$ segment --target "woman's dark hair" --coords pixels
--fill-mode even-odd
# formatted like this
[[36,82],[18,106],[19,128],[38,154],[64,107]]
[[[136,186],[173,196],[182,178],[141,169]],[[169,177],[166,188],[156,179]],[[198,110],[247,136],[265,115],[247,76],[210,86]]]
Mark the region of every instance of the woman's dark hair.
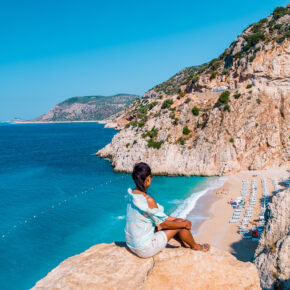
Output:
[[146,193],[146,189],[144,185],[145,179],[149,176],[151,176],[151,169],[148,164],[147,164],[143,162],[139,162],[141,163],[136,163],[134,166],[132,174],[132,177],[136,185],[136,188],[141,191]]

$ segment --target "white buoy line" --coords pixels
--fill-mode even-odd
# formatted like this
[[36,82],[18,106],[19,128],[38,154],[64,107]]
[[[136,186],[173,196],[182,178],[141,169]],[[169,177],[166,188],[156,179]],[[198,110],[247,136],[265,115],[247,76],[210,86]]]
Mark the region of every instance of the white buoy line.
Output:
[[[112,183],[112,179],[101,184],[92,187],[77,194],[75,194],[70,197],[51,205],[45,209],[40,211],[40,212],[29,217],[21,221],[14,225],[5,233],[0,236],[2,240],[6,238],[18,227],[24,224],[26,224],[44,214],[55,208],[56,208],[72,200],[89,192],[91,192],[102,186]],[[126,177],[124,176],[120,177],[118,177],[114,179],[114,181],[117,180],[123,179]]]

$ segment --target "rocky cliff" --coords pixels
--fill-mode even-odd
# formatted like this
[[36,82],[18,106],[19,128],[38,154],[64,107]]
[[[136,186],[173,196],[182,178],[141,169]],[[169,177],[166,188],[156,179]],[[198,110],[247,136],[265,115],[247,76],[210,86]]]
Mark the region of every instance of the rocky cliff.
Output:
[[167,248],[153,258],[143,259],[137,257],[128,251],[126,247],[121,242],[116,244],[104,244],[96,245],[79,255],[74,256],[66,260],[53,270],[44,278],[38,282],[33,289],[119,289],[189,289],[212,289],[260,289],[258,273],[256,267],[251,263],[247,263],[241,262],[229,254],[213,248],[209,253],[199,252],[173,246],[174,248]]
[[139,96],[127,94],[119,94],[112,96],[96,96],[74,97],[68,99],[60,103],[55,106],[47,113],[38,118],[37,118],[32,121],[39,122],[47,122],[70,121],[90,121],[107,119],[130,106],[130,104]]
[[262,235],[255,253],[255,262],[260,274],[261,284],[264,289],[290,289],[290,189],[284,190],[276,194],[269,206],[267,223]]
[[116,171],[131,171],[135,163],[141,160],[150,164],[154,173],[178,175],[223,175],[249,169],[265,169],[272,166],[286,167],[289,160],[289,126],[290,84],[289,7],[280,7],[267,17],[250,26],[217,58],[203,65],[185,69],[167,81],[155,87],[146,93],[141,100],[136,100],[130,109],[126,110],[117,118],[107,125],[121,130],[115,135],[111,143],[96,153],[100,156],[110,158]]

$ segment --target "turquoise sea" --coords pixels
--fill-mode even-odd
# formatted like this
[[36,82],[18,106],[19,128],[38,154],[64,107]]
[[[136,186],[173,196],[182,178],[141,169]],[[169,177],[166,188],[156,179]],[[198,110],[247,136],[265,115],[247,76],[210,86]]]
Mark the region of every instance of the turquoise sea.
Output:
[[[108,143],[117,131],[110,129],[104,129],[103,125],[95,123],[67,123],[63,124],[0,124],[0,264],[0,289],[28,289],[66,258],[79,253],[98,243],[124,240],[125,210],[126,206],[124,197],[127,193],[128,187],[135,188],[130,174],[114,173],[110,162],[96,156],[95,152]],[[203,177],[175,177],[155,176],[149,191],[160,204],[164,205],[166,211],[181,216],[185,216],[194,209],[199,197],[205,193],[209,187],[215,186],[216,179]]]

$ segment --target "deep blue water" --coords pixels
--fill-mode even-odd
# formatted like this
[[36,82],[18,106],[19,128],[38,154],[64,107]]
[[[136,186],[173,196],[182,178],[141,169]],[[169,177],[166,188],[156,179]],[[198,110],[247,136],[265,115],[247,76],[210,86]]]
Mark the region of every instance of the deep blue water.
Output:
[[[66,258],[79,253],[97,243],[124,240],[125,210],[125,197],[128,187],[135,188],[130,174],[115,173],[109,161],[100,158],[95,155],[96,151],[108,143],[116,132],[112,129],[104,129],[103,125],[95,123],[75,123],[73,124],[24,124],[10,125],[0,124],[0,262],[0,289],[28,289]],[[157,201],[164,206],[166,211],[171,214],[184,200],[203,188],[209,179],[201,177],[168,177],[154,176],[150,191]],[[81,193],[93,188],[93,190]]]

